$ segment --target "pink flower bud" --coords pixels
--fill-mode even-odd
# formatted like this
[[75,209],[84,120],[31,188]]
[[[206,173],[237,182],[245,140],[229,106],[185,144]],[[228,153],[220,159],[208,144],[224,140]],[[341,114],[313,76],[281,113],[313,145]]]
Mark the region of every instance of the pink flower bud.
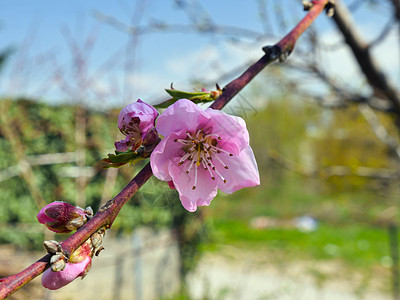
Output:
[[70,232],[79,228],[85,223],[87,219],[84,211],[82,208],[74,206],[65,202],[57,201],[47,205],[41,209],[37,216],[38,221],[43,224],[49,229],[54,232],[59,233],[66,233]]
[[141,141],[145,139],[148,132],[150,130],[155,126],[155,121],[158,115],[158,113],[155,108],[139,99],[137,102],[128,105],[122,109],[119,115],[118,120],[118,127],[122,133],[127,137],[125,139],[115,143],[116,150],[121,152],[129,150],[136,150],[140,145]]
[[50,268],[46,270],[43,274],[42,279],[42,285],[46,288],[51,290],[55,290],[60,288],[68,284],[78,277],[80,276],[84,277],[90,269],[91,265],[91,249],[90,242],[85,242],[72,254],[64,269],[60,271],[55,272]]

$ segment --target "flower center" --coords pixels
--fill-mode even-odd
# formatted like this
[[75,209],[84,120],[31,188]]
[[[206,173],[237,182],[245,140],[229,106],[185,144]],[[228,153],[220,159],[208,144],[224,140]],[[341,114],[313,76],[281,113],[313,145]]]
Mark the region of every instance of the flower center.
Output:
[[182,166],[187,161],[191,161],[186,172],[188,175],[194,168],[194,184],[192,190],[196,189],[198,168],[201,167],[209,172],[211,179],[215,180],[215,176],[219,176],[225,184],[227,181],[216,168],[213,162],[214,158],[222,164],[225,169],[230,169],[222,160],[219,156],[220,153],[232,156],[234,155],[221,148],[217,144],[223,139],[216,134],[210,133],[211,134],[206,134],[203,129],[199,129],[193,134],[186,130],[186,139],[175,139],[174,141],[182,144],[183,145],[182,149],[184,153],[177,166]]

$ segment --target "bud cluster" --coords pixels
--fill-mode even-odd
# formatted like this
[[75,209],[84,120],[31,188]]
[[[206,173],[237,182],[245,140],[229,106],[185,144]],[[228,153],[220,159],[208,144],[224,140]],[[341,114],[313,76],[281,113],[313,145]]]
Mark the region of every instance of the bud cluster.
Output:
[[62,271],[65,269],[67,261],[68,260],[62,251],[62,247],[61,246],[57,241],[52,240],[50,241],[45,241],[43,244],[49,254],[52,254],[50,261],[51,266],[50,267],[53,272],[57,272]]
[[45,241],[44,246],[47,250],[49,254],[53,254],[50,260],[50,268],[43,273],[42,280],[42,285],[46,288],[53,290],[58,289],[68,284],[78,277],[85,277],[91,267],[92,251],[91,241],[89,239],[74,251],[71,255],[69,259],[65,256],[59,243],[55,241]]
[[[103,249],[102,245],[102,239],[105,233],[105,229],[101,229],[74,251],[69,258],[64,254],[61,244],[56,241],[52,240],[44,242],[44,246],[48,253],[52,255],[50,259],[50,268],[43,273],[42,280],[42,285],[46,288],[53,290],[58,289],[66,285],[78,277],[84,277],[90,269],[93,255],[98,253]],[[93,217],[93,211],[90,206],[85,209],[64,202],[56,201],[45,206],[37,215],[38,221],[46,226],[50,230],[57,233],[68,233],[78,229]]]

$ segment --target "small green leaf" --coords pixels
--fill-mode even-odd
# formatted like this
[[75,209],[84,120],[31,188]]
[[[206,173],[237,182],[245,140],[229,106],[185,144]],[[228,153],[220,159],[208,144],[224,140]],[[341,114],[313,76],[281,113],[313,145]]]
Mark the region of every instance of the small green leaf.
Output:
[[115,151],[115,154],[108,154],[108,158],[105,158],[101,160],[107,164],[102,168],[109,168],[111,167],[118,168],[128,163],[133,164],[137,163],[139,161],[145,159],[136,152],[134,151],[129,151],[123,152]]
[[166,89],[166,92],[176,99],[181,99],[185,98],[190,100],[199,99],[211,99],[210,97],[210,93],[206,92],[188,92],[172,89]]
[[211,95],[211,93],[207,92],[188,92],[172,89],[166,89],[166,91],[172,98],[166,101],[154,106],[156,108],[166,108],[173,104],[180,99],[186,99],[190,100],[196,104],[209,102],[215,100]]

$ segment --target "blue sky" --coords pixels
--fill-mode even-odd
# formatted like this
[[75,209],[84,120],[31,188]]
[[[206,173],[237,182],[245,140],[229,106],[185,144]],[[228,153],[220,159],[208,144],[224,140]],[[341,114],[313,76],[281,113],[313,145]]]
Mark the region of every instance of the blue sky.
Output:
[[[277,42],[287,30],[283,31],[275,15],[282,13],[288,26],[292,26],[304,15],[300,1],[289,0],[275,1],[178,1],[182,3],[195,3],[186,12],[173,1],[152,0],[142,1],[103,0],[85,1],[14,0],[2,1],[0,13],[0,50],[11,46],[16,50],[0,78],[0,94],[12,96],[22,95],[37,98],[51,102],[84,100],[101,108],[110,105],[121,105],[140,98],[155,102],[166,95],[163,91],[173,81],[176,88],[191,89],[191,80],[198,79],[210,81],[217,80],[221,74],[262,56],[261,46]],[[106,16],[115,23],[146,27],[157,24],[191,25],[193,18],[200,22],[208,19],[213,24],[242,28],[250,32],[238,38],[244,43],[236,43],[225,34],[198,34],[185,28],[184,32],[154,32],[134,37],[99,19],[99,15]],[[365,5],[354,14],[360,28],[368,38],[373,38],[389,17],[384,7],[370,9]],[[351,57],[346,49],[327,54],[325,61],[329,70],[341,77],[347,74],[353,77],[357,72],[356,66],[351,64]],[[387,39],[383,48],[389,54],[379,55],[381,62],[399,83],[398,66],[398,49],[391,49],[399,44],[395,34]],[[327,43],[340,40],[327,16],[321,15],[315,24]],[[259,2],[265,2],[267,22],[261,22]],[[76,53],[83,53],[84,65],[76,63]],[[251,32],[266,35],[256,42]],[[89,41],[94,45],[90,52],[85,44]],[[279,3],[285,8],[281,13],[277,9]],[[226,82],[218,82],[223,86]]]

